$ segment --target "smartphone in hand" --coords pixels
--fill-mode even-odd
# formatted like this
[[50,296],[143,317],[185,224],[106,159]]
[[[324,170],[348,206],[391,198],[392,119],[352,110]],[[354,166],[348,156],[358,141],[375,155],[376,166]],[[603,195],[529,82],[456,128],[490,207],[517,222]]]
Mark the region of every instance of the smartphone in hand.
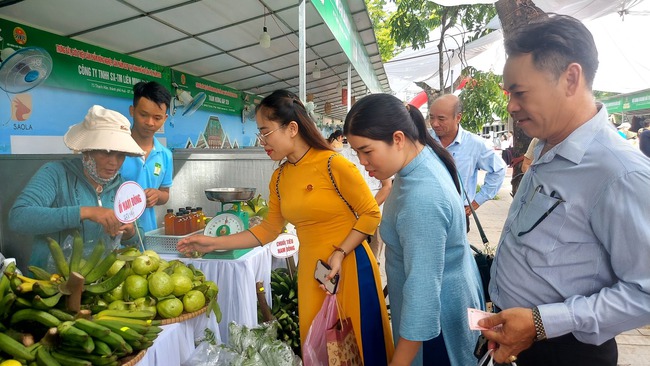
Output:
[[319,259],[317,262],[315,271],[314,275],[316,280],[324,286],[330,294],[335,294],[337,290],[338,286],[339,276],[338,272],[331,280],[326,280],[326,276],[327,277],[331,271],[331,267],[326,263]]

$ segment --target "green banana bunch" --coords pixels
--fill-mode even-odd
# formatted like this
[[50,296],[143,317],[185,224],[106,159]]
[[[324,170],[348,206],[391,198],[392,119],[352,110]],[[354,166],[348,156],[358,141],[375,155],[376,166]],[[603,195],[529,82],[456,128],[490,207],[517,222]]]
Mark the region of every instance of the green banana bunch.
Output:
[[[160,322],[151,320],[152,312],[136,311],[111,311],[104,312],[101,316],[92,319],[80,318],[71,320],[62,320],[48,330],[48,335],[31,347],[26,347],[8,335],[0,332],[0,350],[8,355],[17,359],[31,361],[35,360],[38,365],[54,366],[59,365],[100,365],[119,365],[118,359],[137,351],[150,347],[161,331]],[[66,319],[71,315],[64,312],[59,313],[51,311]],[[33,313],[32,316],[43,316],[43,313]]]
[[290,345],[296,354],[300,354],[301,347],[298,316],[297,277],[295,273],[292,278],[287,269],[282,268],[271,271],[272,306],[271,311],[273,315],[277,320],[279,325],[278,334],[278,338]]

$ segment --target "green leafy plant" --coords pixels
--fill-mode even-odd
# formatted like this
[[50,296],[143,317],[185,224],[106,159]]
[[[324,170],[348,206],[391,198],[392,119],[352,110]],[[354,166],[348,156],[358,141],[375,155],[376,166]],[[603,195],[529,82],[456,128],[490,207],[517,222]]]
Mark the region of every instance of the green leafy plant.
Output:
[[459,97],[463,104],[463,111],[461,123],[464,129],[476,133],[480,132],[485,124],[490,124],[497,118],[505,121],[508,117],[507,106],[508,99],[502,87],[502,77],[491,72],[483,72],[471,67],[467,67],[464,71],[466,82]]

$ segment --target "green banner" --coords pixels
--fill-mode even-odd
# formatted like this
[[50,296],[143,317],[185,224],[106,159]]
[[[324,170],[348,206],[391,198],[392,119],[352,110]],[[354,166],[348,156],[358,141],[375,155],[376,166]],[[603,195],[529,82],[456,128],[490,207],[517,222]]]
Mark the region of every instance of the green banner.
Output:
[[16,23],[0,18],[0,35],[3,41],[2,48],[9,47],[15,49],[26,47],[41,47],[49,53],[53,61],[53,69],[49,78],[45,81],[45,85],[86,92],[131,98],[133,85],[142,80],[151,81],[156,81],[166,86],[170,85],[169,68],[78,41]]
[[203,92],[207,95],[205,101],[200,108],[202,110],[232,114],[240,114],[243,108],[243,104],[242,93],[235,89],[225,86],[188,74],[175,70],[171,70],[171,80],[178,85],[180,90],[188,91],[194,98],[199,92]]
[[340,0],[319,0],[311,2],[319,13],[346,54],[351,63],[370,91],[377,93],[383,92],[381,85],[375,73],[364,45],[358,34],[348,7],[347,2]]
[[602,102],[607,109],[608,113],[618,113],[631,112],[646,109],[650,109],[650,89],[646,89],[638,92],[616,96],[603,100]]

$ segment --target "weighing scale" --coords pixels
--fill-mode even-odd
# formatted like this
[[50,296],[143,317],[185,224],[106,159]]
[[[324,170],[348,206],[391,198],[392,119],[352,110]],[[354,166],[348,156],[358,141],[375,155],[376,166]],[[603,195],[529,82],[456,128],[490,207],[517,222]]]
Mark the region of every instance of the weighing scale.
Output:
[[[249,227],[249,216],[247,212],[241,210],[241,203],[247,201],[253,197],[255,193],[255,188],[212,188],[205,190],[206,197],[211,201],[217,201],[221,203],[221,211],[216,213],[214,217],[207,223],[204,231],[204,235],[213,237],[230,235],[247,230]],[[236,259],[253,249],[248,247],[247,249],[225,250],[215,251],[205,254],[203,258],[222,259]],[[224,210],[224,206],[228,204],[232,205],[228,210]]]

